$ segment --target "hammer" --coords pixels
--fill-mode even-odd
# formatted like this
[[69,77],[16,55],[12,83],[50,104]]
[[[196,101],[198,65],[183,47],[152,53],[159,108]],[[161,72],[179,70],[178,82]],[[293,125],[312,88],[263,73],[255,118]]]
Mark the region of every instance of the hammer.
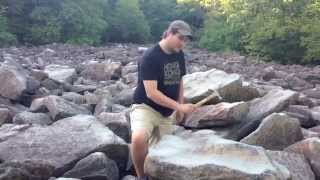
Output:
[[[219,93],[218,91],[211,89],[210,89],[207,91],[211,94],[210,95],[199,101],[195,104],[197,108],[198,107],[202,107],[201,106],[209,101],[215,97],[219,97],[218,98],[220,101],[222,98]],[[174,117],[176,117],[176,112],[177,114],[176,110],[172,115]]]
[[210,95],[201,100],[195,104],[198,108],[199,107],[211,100],[212,98],[217,97],[218,97],[220,101],[222,98],[219,93],[215,90],[211,89],[210,89],[207,91],[211,94]]

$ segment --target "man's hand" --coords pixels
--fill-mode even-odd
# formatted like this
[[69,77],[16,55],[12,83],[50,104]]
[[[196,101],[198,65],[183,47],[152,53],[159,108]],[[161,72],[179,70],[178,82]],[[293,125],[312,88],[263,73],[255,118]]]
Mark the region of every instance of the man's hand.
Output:
[[194,104],[179,104],[177,110],[177,112],[186,113],[190,113],[194,112],[197,108],[198,107]]
[[180,112],[181,111],[176,111],[176,118],[175,116],[176,120],[176,124],[178,125],[182,125],[182,124],[184,121],[184,113]]

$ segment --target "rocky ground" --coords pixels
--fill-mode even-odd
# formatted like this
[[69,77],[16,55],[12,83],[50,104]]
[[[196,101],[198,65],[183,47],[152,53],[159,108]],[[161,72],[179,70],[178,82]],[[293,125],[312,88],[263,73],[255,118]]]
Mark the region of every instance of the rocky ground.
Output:
[[[129,180],[134,178],[132,167],[128,161],[128,144],[130,140],[130,123],[128,115],[129,108],[132,103],[132,95],[137,79],[137,62],[146,46],[130,44],[111,44],[104,47],[77,46],[57,44],[43,46],[0,49],[0,179],[25,180],[49,180],[71,178],[78,179]],[[184,122],[175,128],[173,135],[167,136],[151,149],[146,161],[146,171],[153,180],[234,179],[282,179],[307,180],[320,179],[320,66],[283,65],[259,62],[256,58],[242,56],[235,53],[212,53],[199,49],[186,49],[187,73],[184,79],[186,101],[195,103],[207,96],[215,89],[218,93],[211,101],[186,117]]]

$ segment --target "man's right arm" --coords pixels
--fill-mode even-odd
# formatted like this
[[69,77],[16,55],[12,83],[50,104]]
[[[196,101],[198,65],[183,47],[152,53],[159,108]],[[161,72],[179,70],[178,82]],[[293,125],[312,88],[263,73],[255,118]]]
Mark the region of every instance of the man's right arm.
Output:
[[175,110],[180,111],[184,113],[189,113],[193,112],[196,108],[197,107],[193,104],[181,104],[163,94],[162,92],[158,90],[157,85],[157,81],[155,80],[143,80],[143,83],[146,91],[147,97],[156,103],[165,107]]

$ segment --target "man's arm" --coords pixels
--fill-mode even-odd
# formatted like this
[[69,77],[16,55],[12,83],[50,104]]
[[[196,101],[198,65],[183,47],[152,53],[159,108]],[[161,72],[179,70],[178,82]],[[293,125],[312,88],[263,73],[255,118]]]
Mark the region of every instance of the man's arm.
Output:
[[[181,104],[185,103],[184,102],[184,92],[183,85],[183,81],[182,78],[180,82],[179,93],[179,97],[178,102]],[[176,111],[175,116],[177,123],[177,124],[181,124],[183,121],[184,117],[184,113],[180,111]]]
[[179,98],[178,102],[181,104],[184,104],[184,95],[183,84],[183,80],[182,78],[180,82],[179,93]]
[[[185,104],[181,103],[181,104],[163,94],[162,92],[158,90],[157,85],[157,81],[155,80],[143,80],[143,81],[147,96],[153,101],[158,104],[163,106],[174,110],[179,111],[186,113],[192,112],[196,109],[195,105],[191,104]],[[180,98],[180,93],[179,95],[179,100]]]

